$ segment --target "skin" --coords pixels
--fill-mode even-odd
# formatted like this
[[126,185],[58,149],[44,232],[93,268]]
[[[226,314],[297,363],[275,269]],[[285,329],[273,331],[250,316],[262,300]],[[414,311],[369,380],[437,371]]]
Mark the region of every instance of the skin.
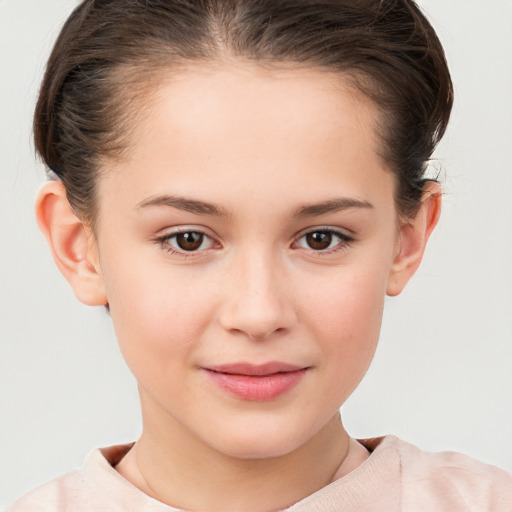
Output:
[[[346,85],[340,77],[315,70],[280,69],[266,70],[247,64],[221,66],[193,68],[158,88],[145,115],[139,117],[130,150],[122,162],[106,162],[98,185],[99,215],[95,234],[72,214],[60,183],[45,184],[38,197],[37,216],[58,265],[81,301],[92,306],[108,303],[121,350],[138,383],[144,424],[141,438],[116,469],[146,493],[170,505],[191,510],[228,511],[268,511],[284,509],[358,467],[369,454],[345,432],[337,411],[365,375],[377,345],[385,296],[399,294],[420,263],[427,239],[438,219],[441,193],[437,184],[429,184],[417,216],[401,222],[394,203],[395,178],[378,155],[377,110],[367,99]],[[237,362],[260,364],[276,360],[307,369],[295,387],[272,400],[256,401],[233,396],[215,384],[203,368]],[[177,229],[205,234],[199,249],[187,253],[174,235]],[[330,237],[329,249],[312,248],[307,232]],[[340,235],[325,234],[328,228]]]

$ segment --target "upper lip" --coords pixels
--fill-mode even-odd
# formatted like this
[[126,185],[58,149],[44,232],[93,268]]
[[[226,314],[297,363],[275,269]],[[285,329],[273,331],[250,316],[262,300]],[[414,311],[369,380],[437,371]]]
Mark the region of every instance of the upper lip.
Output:
[[280,373],[292,372],[306,369],[307,367],[280,362],[271,362],[257,365],[244,362],[239,363],[219,365],[204,367],[204,369],[220,373],[251,376],[265,376]]

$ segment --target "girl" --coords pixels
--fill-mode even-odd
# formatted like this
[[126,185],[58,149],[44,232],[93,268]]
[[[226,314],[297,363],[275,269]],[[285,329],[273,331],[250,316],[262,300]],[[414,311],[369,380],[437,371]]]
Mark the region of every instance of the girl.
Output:
[[36,216],[58,266],[80,301],[109,309],[121,351],[139,386],[144,431],[137,442],[93,451],[82,467],[30,493],[11,510],[244,510],[468,510],[510,510],[512,478],[504,472],[457,454],[429,454],[393,437],[354,441],[343,427],[338,411],[365,374],[376,348],[385,296],[399,295],[417,268],[440,211],[440,186],[425,177],[425,165],[446,129],[452,102],[451,82],[438,38],[414,2],[204,1],[83,1],[66,23],[49,60],[34,119],[36,146],[52,177],[39,193]]

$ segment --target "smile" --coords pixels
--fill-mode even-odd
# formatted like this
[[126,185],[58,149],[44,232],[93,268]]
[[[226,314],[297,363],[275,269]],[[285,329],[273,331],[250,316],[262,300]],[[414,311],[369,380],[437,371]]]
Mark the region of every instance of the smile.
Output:
[[241,363],[203,368],[212,381],[223,390],[242,399],[253,401],[268,401],[276,398],[295,387],[302,379],[308,368],[291,365],[283,363],[274,362],[261,365],[253,365],[246,363]]

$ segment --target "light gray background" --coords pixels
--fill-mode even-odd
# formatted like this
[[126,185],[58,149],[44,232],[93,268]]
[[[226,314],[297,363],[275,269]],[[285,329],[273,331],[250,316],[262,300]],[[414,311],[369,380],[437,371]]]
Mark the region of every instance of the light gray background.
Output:
[[[456,104],[448,134],[436,154],[446,175],[444,215],[416,278],[402,296],[388,300],[380,346],[369,374],[344,408],[345,423],[352,435],[360,437],[394,433],[428,450],[457,450],[512,471],[512,165],[512,4],[510,0],[424,0],[419,3],[425,8],[445,45],[455,84]],[[43,66],[58,29],[76,2],[71,0],[0,0],[0,380],[0,509],[31,488],[78,465],[91,448],[135,440],[140,430],[139,409],[135,383],[119,355],[108,317],[101,308],[91,309],[78,303],[54,265],[33,218],[33,200],[44,175],[41,164],[35,162],[31,133],[31,115]]]

